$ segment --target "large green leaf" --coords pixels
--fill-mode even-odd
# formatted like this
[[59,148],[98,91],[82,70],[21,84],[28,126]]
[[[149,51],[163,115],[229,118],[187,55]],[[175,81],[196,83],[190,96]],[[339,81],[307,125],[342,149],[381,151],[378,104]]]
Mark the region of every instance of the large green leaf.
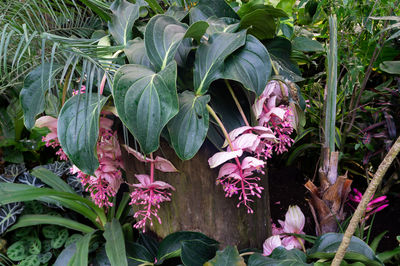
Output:
[[272,68],[271,61],[269,54],[265,47],[258,39],[251,35],[247,35],[245,45],[228,57],[224,64],[225,67],[224,72],[224,78],[234,80],[240,82],[248,89],[254,92],[259,96],[263,92],[270,77]]
[[94,171],[98,168],[99,164],[97,157],[96,148],[99,129],[99,116],[102,108],[109,97],[104,97],[97,94],[86,93],[76,95],[67,100],[60,112],[57,125],[59,141],[63,150],[67,155],[73,164],[77,166],[82,171],[90,175],[94,175]]
[[28,73],[24,81],[23,87],[20,93],[20,98],[21,104],[24,114],[24,123],[27,129],[32,129],[35,123],[35,116],[44,111],[45,103],[45,93],[55,84],[55,80],[54,76],[62,69],[57,65],[53,64],[53,66],[49,63],[45,63],[40,65]]
[[186,38],[192,38],[196,40],[198,42],[200,42],[201,39],[205,33],[209,25],[207,22],[203,21],[199,21],[194,23],[189,27],[184,36]]
[[94,231],[94,229],[93,228],[86,225],[67,218],[49,215],[24,215],[19,218],[17,223],[12,226],[8,231],[11,231],[19,228],[36,225],[43,224],[52,224],[61,226],[75,230],[85,233],[89,233]]
[[128,259],[128,263],[130,266],[133,265],[140,265],[146,262],[150,263],[154,262],[154,257],[144,246],[139,244],[135,242],[126,241],[125,246],[126,244],[126,251]]
[[89,249],[90,239],[91,241],[93,234],[96,232],[94,231],[85,235],[73,245],[76,245],[76,250],[74,255],[68,263],[68,266],[84,266],[88,265]]
[[203,20],[204,21],[213,16],[220,18],[221,17],[229,17],[239,19],[239,18],[235,11],[223,0],[200,0],[190,11],[190,23],[192,24],[195,22]]
[[195,155],[202,145],[207,134],[209,123],[209,115],[206,106],[210,99],[210,96],[206,95],[202,96],[195,96],[191,91],[185,91],[179,95],[179,106],[180,106],[178,114],[168,123],[168,128],[172,145],[177,154],[181,159],[186,160],[191,158]]
[[197,266],[202,266],[206,262],[214,257],[217,250],[218,246],[214,244],[212,245],[207,244],[200,240],[192,240],[182,241],[181,248],[181,258],[184,265]]
[[[313,248],[309,249],[307,253],[309,258],[320,258],[329,259],[333,258],[343,238],[343,234],[339,233],[327,233],[317,238],[315,242]],[[381,265],[381,261],[376,257],[373,251],[367,244],[357,237],[353,236],[347,249],[346,254],[344,258],[347,259],[356,260],[367,263],[370,265]]]
[[160,72],[156,73],[142,65],[125,65],[119,69],[115,75],[113,89],[114,103],[120,118],[134,136],[138,141],[143,152],[147,154],[156,150],[159,145],[159,138],[162,130],[169,120],[178,113],[178,99],[176,89],[177,66],[174,60]]
[[273,7],[273,6],[263,4],[266,2],[263,0],[253,0],[241,6],[241,7],[237,12],[237,14],[241,17],[243,17],[248,14],[256,10],[262,10],[266,12],[269,15],[276,18],[281,17],[288,17],[288,13],[287,15],[282,9]]
[[125,54],[130,64],[136,64],[143,65],[151,69],[154,69],[154,67],[151,63],[147,55],[145,47],[144,41],[139,38],[135,38],[134,40],[129,40],[124,50]]
[[208,237],[203,234],[196,232],[182,231],[171,234],[164,238],[164,240],[160,244],[157,254],[157,260],[159,265],[166,259],[180,256],[181,252],[182,245],[182,241],[195,240],[199,240],[208,245],[217,245],[218,242]]
[[112,266],[128,266],[125,246],[125,242],[124,237],[121,226],[118,220],[114,218],[111,223],[107,223],[105,226],[104,237],[106,240],[105,246],[106,252]]
[[136,20],[139,18],[141,4],[132,4],[125,0],[117,0],[113,2],[110,8],[113,14],[111,18],[111,22],[108,22],[109,31],[117,42],[117,43],[122,45],[126,45],[128,41],[132,39],[132,28]]
[[249,257],[248,266],[259,266],[270,265],[283,266],[306,265],[312,265],[306,263],[306,255],[298,249],[287,250],[283,247],[279,247],[274,249],[270,256],[266,257],[259,253],[254,254]]
[[383,71],[388,73],[391,74],[399,75],[400,73],[400,61],[383,61],[379,66],[379,68]]
[[276,29],[276,24],[273,16],[269,15],[269,12],[262,9],[259,9],[247,14],[241,19],[240,24],[241,29],[248,29],[248,33],[249,33],[262,40],[267,39],[274,38]]
[[70,186],[60,178],[60,177],[49,170],[41,166],[39,167],[34,168],[31,174],[36,177],[40,179],[43,182],[53,188],[60,191],[72,193],[76,193],[72,188],[71,186]]
[[221,67],[226,57],[245,44],[246,36],[245,30],[237,33],[226,33],[222,32],[213,34],[208,41],[201,44],[197,50],[194,66],[194,87],[197,95],[203,95],[207,90],[212,81],[218,79],[222,76]]
[[325,51],[325,50],[321,43],[315,40],[313,40],[303,36],[299,36],[299,37],[294,38],[292,42],[293,48],[294,49],[305,52],[312,52]]
[[215,257],[211,260],[205,263],[204,266],[244,266],[246,265],[243,258],[240,256],[238,251],[236,247],[228,246],[223,250],[221,251],[217,251],[217,253]]
[[239,24],[239,20],[233,18],[221,17],[223,18],[209,17],[211,18],[207,19],[207,23],[209,24],[209,28],[207,30],[207,34],[211,35],[218,32],[227,32],[229,33],[236,32],[240,25]]
[[147,55],[157,70],[163,70],[174,58],[176,52],[187,30],[187,25],[179,22],[175,18],[165,15],[157,15],[152,18],[147,25],[144,35],[144,41],[146,49]]

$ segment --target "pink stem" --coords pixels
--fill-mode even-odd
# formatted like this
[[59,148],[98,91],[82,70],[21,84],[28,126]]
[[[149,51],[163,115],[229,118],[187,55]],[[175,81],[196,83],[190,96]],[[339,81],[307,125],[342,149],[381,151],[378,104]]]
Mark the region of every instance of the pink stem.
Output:
[[105,85],[106,81],[106,73],[105,73],[102,79],[99,90],[99,94],[102,95]]

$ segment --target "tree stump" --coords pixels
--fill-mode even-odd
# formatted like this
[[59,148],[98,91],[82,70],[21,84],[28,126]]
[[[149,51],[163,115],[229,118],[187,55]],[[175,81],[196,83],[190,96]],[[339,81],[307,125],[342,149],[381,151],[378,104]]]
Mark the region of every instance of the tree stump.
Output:
[[[240,249],[251,247],[261,249],[263,243],[267,237],[271,235],[271,224],[267,175],[261,176],[260,185],[264,187],[261,200],[256,197],[252,205],[255,214],[248,214],[243,206],[237,209],[238,197],[226,198],[221,186],[215,183],[218,173],[218,169],[209,169],[208,160],[217,150],[210,143],[206,142],[195,157],[187,161],[181,161],[176,155],[174,150],[163,140],[160,149],[155,154],[170,160],[180,172],[176,173],[163,173],[155,170],[155,179],[167,182],[177,190],[172,192],[171,201],[162,203],[158,214],[163,221],[160,225],[155,219],[153,228],[148,228],[162,238],[173,232],[187,230],[200,232],[220,242],[222,246],[235,245]],[[129,184],[138,182],[133,174],[148,174],[150,166],[138,161],[134,156],[128,154],[124,148],[122,151]]]

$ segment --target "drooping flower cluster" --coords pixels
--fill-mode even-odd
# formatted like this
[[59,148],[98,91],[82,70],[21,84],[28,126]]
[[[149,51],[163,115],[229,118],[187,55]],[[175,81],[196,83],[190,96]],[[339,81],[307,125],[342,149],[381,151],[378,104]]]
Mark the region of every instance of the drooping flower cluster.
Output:
[[[386,196],[381,196],[374,199],[371,197],[370,201],[367,206],[366,211],[364,215],[363,221],[367,220],[371,215],[375,213],[380,211],[389,206],[388,201]],[[361,202],[362,198],[362,193],[358,190],[355,188],[353,188],[354,195],[350,194],[348,196],[350,200],[358,205]],[[352,206],[354,209],[356,206],[355,207]]]
[[296,205],[294,206],[290,206],[285,216],[285,221],[278,220],[281,227],[277,227],[273,222],[272,225],[272,236],[265,241],[263,245],[263,255],[267,256],[271,254],[274,249],[280,246],[282,246],[288,250],[295,248],[301,249],[305,241],[293,235],[285,235],[288,234],[304,234],[303,230],[305,222],[305,218],[300,208]]
[[[71,169],[71,173],[77,174],[77,176],[90,194],[95,203],[101,207],[104,206],[111,206],[112,204],[110,197],[115,195],[123,181],[121,169],[123,169],[120,146],[116,134],[118,133],[111,129],[113,121],[105,117],[103,112],[100,118],[99,137],[97,144],[97,154],[99,161],[99,167],[95,172],[95,176],[91,176],[87,175],[81,171],[74,165]],[[55,153],[59,156],[60,160],[69,160],[61,147],[57,135],[57,119],[49,116],[43,116],[37,120],[35,125],[38,127],[48,127],[51,131],[42,139],[47,145],[59,150]]]
[[67,156],[66,155],[62,149],[59,142],[57,134],[57,118],[56,118],[49,116],[43,116],[36,120],[35,125],[37,127],[47,127],[50,131],[46,136],[42,137],[42,141],[45,142],[46,147],[51,147],[57,150],[55,155],[58,155],[60,160],[68,160]]
[[115,196],[120,186],[123,182],[121,169],[125,169],[122,162],[120,146],[117,137],[117,132],[112,130],[113,121],[105,117],[101,116],[100,118],[99,137],[97,144],[97,154],[99,162],[99,166],[94,176],[90,176],[82,172],[75,166],[71,167],[71,172],[77,175],[86,189],[86,191],[89,191],[94,202],[99,206],[112,206],[112,203],[109,198]]
[[293,132],[294,126],[294,116],[292,108],[285,104],[288,98],[289,92],[288,87],[281,82],[274,80],[269,82],[260,97],[258,98],[253,106],[253,110],[259,126],[270,128],[273,132],[278,141],[271,144],[276,152],[280,154],[287,151],[294,141],[290,136]]
[[158,211],[162,202],[169,201],[171,200],[171,193],[167,190],[175,190],[175,188],[167,183],[162,181],[154,181],[154,169],[164,172],[177,172],[178,170],[174,167],[172,163],[164,158],[158,156],[154,159],[145,157],[137,151],[125,145],[126,150],[137,158],[140,162],[150,163],[150,175],[142,174],[136,174],[135,176],[140,183],[131,185],[134,189],[130,196],[131,196],[131,200],[130,205],[136,205],[140,209],[135,211],[134,218],[137,218],[137,222],[134,226],[135,228],[145,230],[146,223],[149,222],[151,227],[153,225],[152,217],[156,218],[161,225],[162,221],[158,215]]
[[[259,173],[264,174],[262,170],[265,165],[265,161],[272,156],[273,151],[280,153],[286,152],[293,142],[290,136],[293,131],[293,126],[294,120],[291,108],[283,104],[283,99],[288,97],[288,88],[284,85],[281,87],[278,81],[270,81],[261,95],[252,107],[259,125],[252,127],[248,125],[234,129],[227,136],[223,147],[227,147],[226,151],[217,153],[208,160],[211,169],[224,163],[220,169],[216,184],[222,185],[226,197],[231,197],[235,194],[239,196],[239,202],[237,207],[243,204],[247,209],[249,214],[254,212],[248,204],[253,201],[250,196],[261,197],[262,187],[258,185],[259,177],[254,175]],[[254,156],[246,156],[241,163],[240,159],[244,152]],[[235,163],[226,162],[234,158]]]

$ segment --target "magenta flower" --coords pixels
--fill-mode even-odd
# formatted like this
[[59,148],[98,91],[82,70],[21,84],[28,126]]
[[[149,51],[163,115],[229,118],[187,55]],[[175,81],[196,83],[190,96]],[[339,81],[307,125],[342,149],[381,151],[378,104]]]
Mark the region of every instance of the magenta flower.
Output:
[[[372,214],[373,214],[380,211],[389,206],[388,201],[386,196],[381,196],[374,199],[371,196],[371,199],[367,206],[363,221],[367,220]],[[348,196],[350,200],[357,204],[361,202],[362,197],[362,193],[355,188],[353,188],[354,195],[350,194]]]
[[67,156],[62,149],[59,142],[57,134],[57,118],[56,118],[49,116],[43,116],[36,120],[35,125],[37,127],[47,127],[50,131],[46,136],[42,137],[42,141],[45,142],[46,147],[51,147],[57,150],[55,155],[58,155],[60,160],[68,160]]

